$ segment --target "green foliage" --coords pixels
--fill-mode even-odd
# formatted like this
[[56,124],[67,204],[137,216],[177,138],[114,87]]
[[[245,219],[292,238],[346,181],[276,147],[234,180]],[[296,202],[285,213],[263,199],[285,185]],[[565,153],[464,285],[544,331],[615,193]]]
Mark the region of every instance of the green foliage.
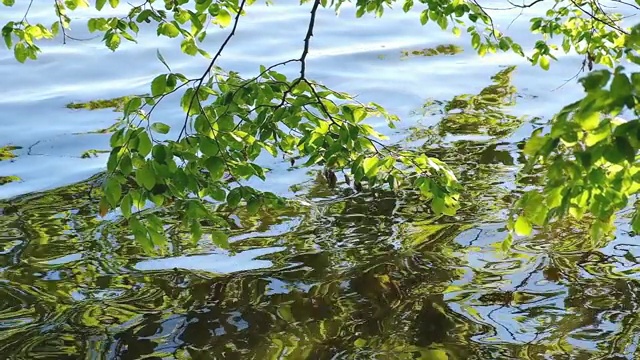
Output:
[[[612,75],[608,70],[597,70],[581,80],[587,95],[581,100],[565,107],[555,118],[549,131],[544,134],[540,128],[527,143],[524,149],[529,161],[527,171],[544,171],[547,179],[543,190],[529,190],[518,203],[521,214],[534,224],[541,226],[568,215],[580,220],[587,214],[594,217],[591,229],[593,237],[598,238],[610,232],[616,212],[625,208],[640,188],[640,167],[637,160],[637,152],[640,147],[640,119],[626,120],[615,116],[626,110],[632,115],[638,116],[638,94],[636,89],[640,89],[640,73],[625,74],[622,67],[618,67]],[[640,230],[637,213],[632,224],[635,232]]]
[[[216,209],[227,208],[257,213],[271,207],[283,206],[285,201],[272,193],[259,191],[245,184],[254,177],[266,181],[269,169],[259,162],[265,154],[290,160],[292,166],[321,167],[330,186],[336,186],[338,171],[358,191],[383,187],[399,190],[413,188],[429,201],[435,214],[454,215],[459,206],[459,184],[447,165],[433,156],[385,145],[383,136],[366,122],[371,118],[384,118],[391,128],[397,119],[376,103],[362,104],[352,97],[305,78],[306,60],[319,6],[339,10],[346,0],[301,1],[312,8],[301,57],[260,69],[258,76],[249,79],[215,65],[252,0],[159,1],[151,0],[129,6],[126,16],[90,18],[87,23],[89,31],[102,34],[105,45],[114,52],[123,41],[135,42],[142,25],[155,27],[158,37],[179,38],[181,52],[191,56],[201,55],[211,60],[202,75],[194,80],[173,71],[159,52],[157,56],[169,72],[157,75],[151,83],[150,95],[130,97],[122,108],[124,122],[112,136],[100,214],[118,209],[128,220],[136,239],[151,250],[163,241],[165,229],[153,215],[153,208],[173,207],[196,241],[201,234],[203,222],[221,222]],[[406,12],[419,5],[421,24],[431,23],[460,37],[464,29],[478,55],[510,50],[547,70],[558,53],[574,51],[585,56],[584,68],[591,70],[596,63],[616,70],[597,70],[581,80],[587,94],[584,99],[565,108],[554,118],[550,129],[537,129],[524,148],[530,162],[523,172],[532,171],[546,175],[541,188],[529,189],[516,204],[509,227],[521,236],[531,233],[534,226],[543,226],[568,214],[580,220],[588,212],[593,218],[592,236],[603,237],[611,228],[613,214],[625,207],[638,190],[636,156],[640,143],[637,119],[622,122],[616,118],[624,109],[636,115],[640,74],[626,72],[618,64],[625,59],[639,65],[637,53],[640,31],[620,28],[621,15],[607,12],[597,0],[557,0],[544,16],[531,19],[530,31],[541,36],[527,56],[523,48],[504,33],[498,31],[488,11],[475,1],[455,0],[426,1],[358,0],[355,4],[357,18],[369,14],[383,16],[385,9],[398,5]],[[502,136],[521,123],[521,119],[501,116],[500,108],[511,102],[515,89],[506,85],[514,68],[507,68],[493,78],[495,83],[476,96],[458,96],[446,106],[445,112],[464,111],[446,115],[439,127],[442,131],[464,133],[467,128],[487,127],[489,135]],[[29,23],[26,17],[6,22],[1,34],[19,62],[35,59],[40,51],[35,42],[61,34],[66,41],[72,18],[67,13],[90,6],[86,0],[55,1],[56,22],[50,26]],[[181,106],[185,114],[183,125],[172,129],[170,125],[152,120],[152,111],[168,94],[181,93]],[[230,29],[227,37],[213,56],[202,47],[210,24]],[[290,80],[276,68],[294,62],[300,64],[300,75]],[[99,11],[107,7],[107,0],[98,0],[94,7]],[[118,1],[108,1],[110,8],[125,6]],[[219,234],[213,236],[222,245],[227,241]],[[640,220],[634,220],[634,229],[640,230]],[[3,6],[12,6],[14,1],[2,1]],[[560,47],[551,41],[554,37],[562,42]],[[540,1],[527,6],[542,6]]]

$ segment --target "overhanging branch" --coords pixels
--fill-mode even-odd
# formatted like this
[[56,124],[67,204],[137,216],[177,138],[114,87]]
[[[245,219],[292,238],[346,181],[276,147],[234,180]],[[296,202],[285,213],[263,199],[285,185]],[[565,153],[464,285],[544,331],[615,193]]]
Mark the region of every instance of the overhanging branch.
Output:
[[247,0],[242,0],[240,4],[231,30],[210,62],[208,66],[204,72],[201,77],[196,80],[196,85],[194,93],[190,101],[182,129],[178,137],[178,142],[185,133],[186,133],[186,129],[190,112],[193,107],[194,103],[198,97],[198,93],[205,79],[210,73],[214,66],[216,62],[231,39],[235,34],[239,21],[240,15],[241,17],[245,5]]

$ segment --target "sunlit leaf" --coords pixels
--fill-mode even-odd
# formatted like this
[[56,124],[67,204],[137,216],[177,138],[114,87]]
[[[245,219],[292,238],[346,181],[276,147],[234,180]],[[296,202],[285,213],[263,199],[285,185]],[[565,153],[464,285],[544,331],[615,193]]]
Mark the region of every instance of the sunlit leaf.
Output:
[[156,122],[151,125],[151,129],[161,134],[166,134],[170,131],[170,127],[167,125],[163,123],[159,122]]
[[516,233],[517,234],[521,236],[527,236],[531,234],[532,230],[532,226],[528,219],[523,216],[519,216],[516,221],[514,225],[514,229]]

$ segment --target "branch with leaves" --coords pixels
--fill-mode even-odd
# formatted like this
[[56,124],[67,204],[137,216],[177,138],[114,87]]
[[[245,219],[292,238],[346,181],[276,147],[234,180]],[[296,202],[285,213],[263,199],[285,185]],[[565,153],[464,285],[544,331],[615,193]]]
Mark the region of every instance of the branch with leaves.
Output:
[[[368,125],[366,119],[383,118],[391,128],[398,119],[376,103],[363,104],[352,97],[307,78],[307,61],[319,7],[339,9],[347,0],[304,0],[301,5],[310,7],[310,17],[300,57],[261,67],[256,77],[246,78],[216,66],[219,58],[238,30],[241,17],[246,14],[253,0],[215,0],[168,2],[149,0],[127,5],[109,0],[111,8],[129,6],[127,16],[88,19],[89,32],[103,33],[103,42],[115,52],[123,39],[134,42],[142,24],[156,24],[158,37],[181,38],[180,48],[183,53],[211,59],[199,78],[190,78],[173,70],[158,51],[158,58],[169,72],[156,76],[151,83],[151,95],[132,98],[124,107],[125,125],[113,133],[100,207],[101,215],[117,210],[130,225],[135,238],[149,250],[165,244],[167,229],[153,212],[171,207],[197,242],[206,228],[218,245],[225,246],[227,222],[220,209],[245,210],[254,214],[266,208],[284,206],[285,200],[270,192],[262,192],[245,184],[254,177],[266,181],[270,169],[264,165],[265,157],[290,159],[291,166],[319,167],[331,186],[337,186],[336,172],[344,172],[346,182],[358,191],[380,186],[419,192],[429,202],[435,214],[455,215],[461,188],[453,172],[442,161],[418,152],[389,146],[384,136]],[[385,9],[400,3],[405,13],[420,5],[418,20],[424,25],[432,23],[461,37],[464,28],[474,49],[482,56],[499,51],[513,51],[546,70],[559,52],[584,54],[586,67],[591,71],[594,63],[616,68],[609,90],[603,90],[612,74],[607,69],[583,79],[588,98],[559,114],[548,136],[536,132],[525,149],[531,160],[530,167],[546,173],[548,186],[526,194],[516,205],[509,227],[514,233],[527,235],[535,225],[543,226],[568,214],[576,217],[588,209],[599,216],[597,224],[605,224],[636,191],[634,174],[636,143],[615,132],[621,126],[609,119],[625,108],[636,112],[635,86],[640,79],[633,74],[628,76],[616,65],[625,60],[637,63],[638,31],[620,28],[621,15],[607,12],[597,0],[555,0],[544,16],[531,18],[530,30],[541,37],[527,53],[493,22],[493,12],[505,9],[493,9],[473,0],[442,0],[416,4],[411,0],[367,0],[355,2],[357,18],[369,14],[383,16]],[[69,38],[71,18],[66,13],[90,5],[85,0],[55,1],[54,6],[58,21],[50,26],[29,23],[26,14],[22,20],[10,21],[2,27],[2,37],[20,63],[38,57],[37,40],[54,38],[62,31],[63,40]],[[621,178],[606,176],[623,171],[630,186],[618,188],[619,200],[602,205],[600,196],[614,196],[603,190],[596,196],[591,184],[578,183],[595,163],[607,175],[599,180],[607,187]],[[174,133],[169,123],[152,120],[152,113],[167,96],[179,93],[185,117]],[[209,32],[231,27],[212,57],[202,44]],[[277,69],[298,62],[300,75],[290,80]],[[574,166],[585,151],[591,155],[589,166],[581,169]],[[544,0],[520,4],[511,3],[511,9],[544,6]],[[603,149],[595,146],[593,135],[607,144]],[[550,42],[552,36],[562,38],[561,48]],[[98,0],[94,6],[101,11],[108,1]],[[611,146],[625,156],[612,158]],[[2,0],[5,7],[14,5],[13,0]],[[570,180],[564,172],[574,168]],[[580,125],[586,116],[589,126]]]

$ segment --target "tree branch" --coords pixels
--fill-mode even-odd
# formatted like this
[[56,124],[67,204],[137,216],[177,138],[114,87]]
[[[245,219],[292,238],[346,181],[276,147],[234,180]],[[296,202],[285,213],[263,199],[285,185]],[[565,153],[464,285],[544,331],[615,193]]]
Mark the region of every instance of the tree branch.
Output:
[[509,4],[517,8],[528,8],[532,7],[538,3],[539,3],[545,0],[536,0],[528,4],[525,4],[523,1],[523,4],[519,5],[514,3],[510,0],[508,0]]
[[308,54],[310,42],[310,38],[313,36],[313,32],[317,10],[320,4],[320,0],[315,0],[313,6],[311,10],[311,15],[306,35],[304,41],[304,46],[302,54],[299,60],[301,63],[300,75],[301,79],[305,79],[306,63],[306,58]]
[[181,137],[186,133],[186,129],[190,112],[194,104],[194,100],[198,98],[198,93],[205,79],[210,73],[217,59],[221,56],[222,52],[225,48],[231,39],[234,35],[245,5],[247,0],[242,0],[239,7],[236,15],[234,21],[231,31],[225,39],[204,72],[201,77],[196,80],[197,84],[193,95],[190,101],[183,126],[180,133],[178,137],[178,141],[180,141]]

